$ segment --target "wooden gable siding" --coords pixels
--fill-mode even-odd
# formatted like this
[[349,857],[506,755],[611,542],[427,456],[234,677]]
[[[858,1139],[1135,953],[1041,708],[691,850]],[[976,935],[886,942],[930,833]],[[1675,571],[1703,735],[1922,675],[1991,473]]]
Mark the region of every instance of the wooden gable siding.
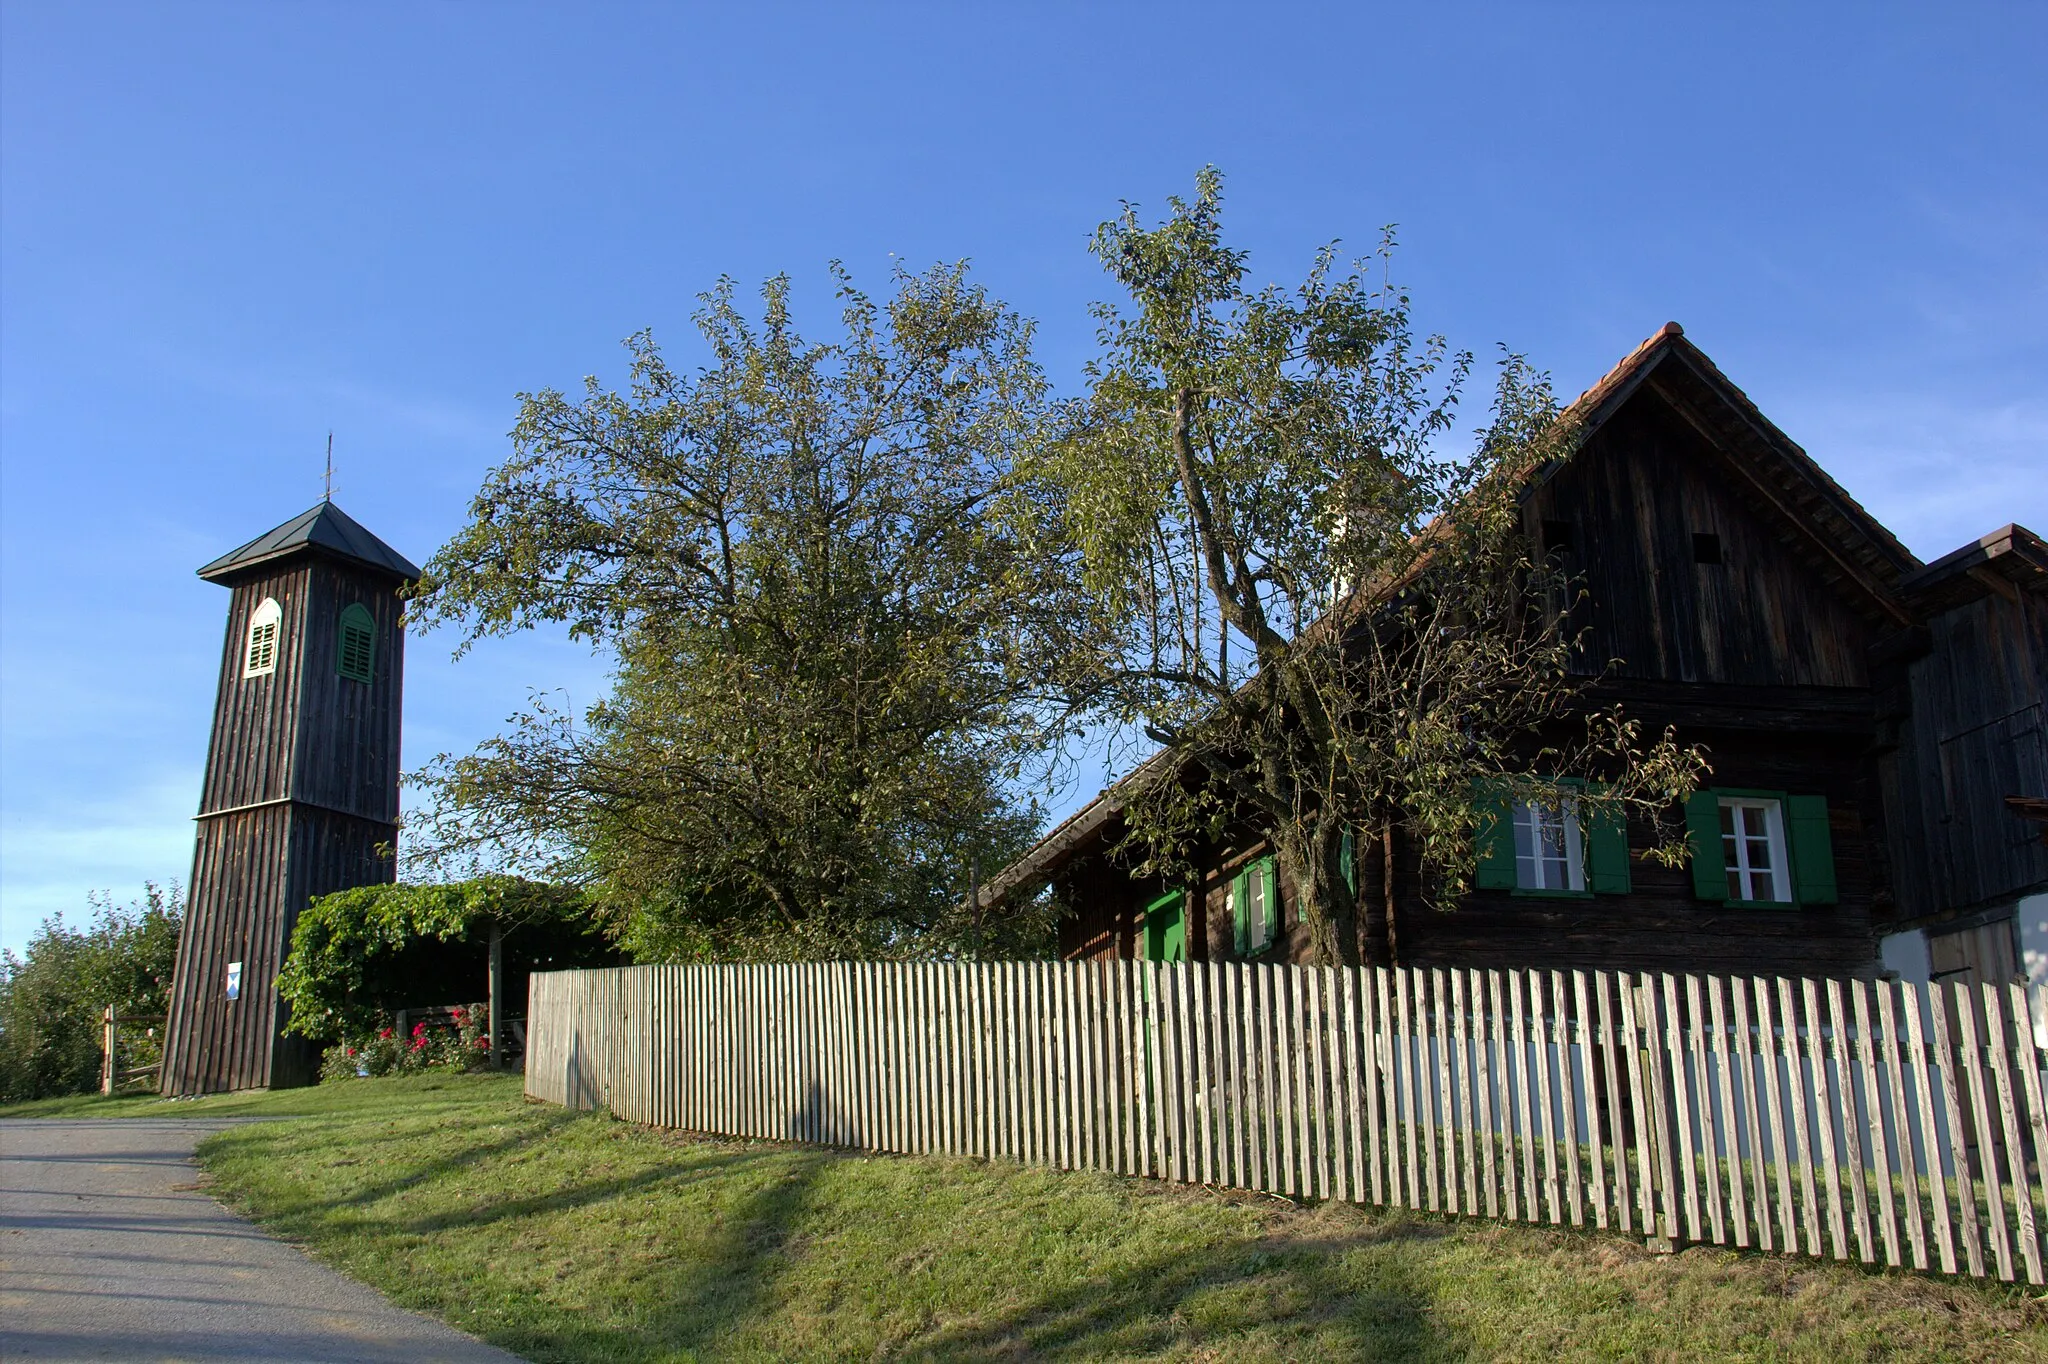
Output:
[[[1552,521],[1570,528],[1566,566],[1584,579],[1586,643],[1580,657],[1586,672],[1602,672],[1614,659],[1613,677],[1683,683],[1860,688],[1870,685],[1865,657],[1874,630],[1796,545],[1800,534],[1744,496],[1745,475],[1652,391],[1643,389],[1601,427],[1582,452],[1533,491],[1528,507],[1532,531]],[[1694,535],[1718,536],[1723,561],[1717,565],[1695,563]]]
[[2048,604],[2034,593],[1989,591],[1931,616],[1926,629],[1904,640],[1902,695],[1891,696],[1893,721],[1883,765],[1887,797],[1900,831],[1895,868],[1899,918],[1915,921],[1993,907],[2048,886],[2048,850],[2039,840],[2039,826],[2016,817],[2003,803],[2006,795],[2048,795]]
[[[284,798],[290,793],[293,778],[294,742],[303,691],[309,566],[304,559],[233,585],[200,807],[201,815]],[[264,599],[273,597],[281,607],[276,665],[271,673],[251,678],[242,677],[249,619]]]
[[[315,561],[305,614],[306,638],[301,709],[308,721],[298,727],[293,798],[388,824],[397,821],[403,672],[402,605],[390,581],[324,561]],[[337,664],[340,615],[352,603],[368,609],[376,626],[372,678],[368,684],[341,676]]]

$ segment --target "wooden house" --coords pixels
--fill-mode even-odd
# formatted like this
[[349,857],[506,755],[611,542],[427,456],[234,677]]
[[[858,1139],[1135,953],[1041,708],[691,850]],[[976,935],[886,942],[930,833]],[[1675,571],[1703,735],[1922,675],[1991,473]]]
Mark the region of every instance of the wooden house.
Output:
[[399,591],[419,570],[330,502],[323,503],[199,569],[199,576],[231,591],[198,823],[195,856],[167,1023],[161,1090],[178,1095],[310,1083],[316,1075],[316,1049],[282,1033],[288,1015],[275,987],[298,913],[312,896],[393,879],[399,798],[403,639]]
[[1894,638],[1877,662],[1879,772],[1894,835],[1892,866],[1896,913],[1882,946],[1886,963],[1907,979],[1999,981],[2026,974],[2038,990],[2048,991],[2048,677],[2048,545],[2024,527],[2009,525],[1924,567],[1901,585],[1919,623]]
[[[1901,915],[1881,752],[1902,742],[1890,670],[1928,631],[1941,565],[1925,566],[1750,402],[1673,323],[1637,348],[1573,405],[1585,434],[1575,453],[1526,490],[1526,526],[1586,584],[1589,661],[1622,660],[1597,685],[1654,733],[1667,724],[1708,750],[1713,774],[1686,810],[1692,865],[1668,870],[1631,855],[1649,842],[1646,829],[1539,829],[1542,806],[1509,812],[1479,865],[1478,888],[1452,912],[1424,909],[1416,870],[1394,845],[1391,877],[1381,848],[1361,850],[1361,956],[1382,963],[1865,975],[1879,971],[1878,939]],[[1068,911],[1059,942],[1063,956],[1297,960],[1307,953],[1291,887],[1276,873],[1270,850],[1251,833],[1207,849],[1193,885],[1138,881],[1111,853],[1122,835],[1120,788],[1112,787],[1064,822],[986,888],[990,902],[1050,885]],[[1505,830],[1527,823],[1520,857]],[[1549,864],[1535,849],[1548,842],[1560,850]]]

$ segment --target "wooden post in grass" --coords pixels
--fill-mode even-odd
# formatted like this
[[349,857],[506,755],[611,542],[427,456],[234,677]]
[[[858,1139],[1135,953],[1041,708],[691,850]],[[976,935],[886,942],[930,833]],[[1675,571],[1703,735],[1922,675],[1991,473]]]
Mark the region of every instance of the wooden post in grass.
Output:
[[114,1092],[118,1067],[118,1019],[116,1007],[112,1004],[105,1006],[103,1017],[104,1027],[103,1043],[104,1051],[101,1091],[105,1095],[110,1095]]
[[488,1019],[490,1068],[496,1071],[503,1068],[503,1038],[502,1015],[503,973],[502,926],[493,920],[489,944],[488,981]]

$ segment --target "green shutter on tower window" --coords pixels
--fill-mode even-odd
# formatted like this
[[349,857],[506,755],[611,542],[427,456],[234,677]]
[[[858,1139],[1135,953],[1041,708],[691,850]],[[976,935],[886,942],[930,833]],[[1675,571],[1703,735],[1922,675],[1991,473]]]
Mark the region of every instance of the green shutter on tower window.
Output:
[[1267,932],[1266,940],[1258,946],[1262,950],[1276,940],[1283,920],[1283,907],[1279,894],[1275,859],[1270,855],[1261,859],[1257,865],[1257,873],[1263,877]]
[[1356,847],[1353,830],[1348,824],[1342,831],[1339,851],[1340,873],[1344,886],[1355,900],[1357,893]]
[[1724,903],[1728,899],[1727,875],[1721,835],[1719,794],[1711,790],[1698,790],[1686,802],[1686,820],[1695,893],[1701,899]]
[[1794,899],[1801,904],[1836,904],[1838,899],[1827,805],[1824,797],[1811,795],[1790,795],[1785,798],[1785,819],[1794,883]]
[[365,683],[372,682],[375,650],[375,624],[370,612],[361,603],[352,603],[343,610],[339,618],[336,657],[337,672],[343,677]]
[[1512,818],[1505,795],[1498,788],[1481,787],[1477,801],[1481,823],[1475,833],[1475,848],[1477,863],[1475,885],[1481,890],[1513,890],[1517,884]]
[[1633,889],[1625,811],[1607,807],[1593,807],[1587,814],[1584,827],[1587,861],[1587,889],[1596,894],[1628,894]]

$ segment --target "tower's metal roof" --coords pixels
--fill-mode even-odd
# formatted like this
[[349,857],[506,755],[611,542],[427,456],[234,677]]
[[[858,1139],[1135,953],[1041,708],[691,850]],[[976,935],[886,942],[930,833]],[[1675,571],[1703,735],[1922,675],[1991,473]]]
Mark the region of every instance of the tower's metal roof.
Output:
[[197,570],[199,576],[212,582],[265,562],[310,549],[375,569],[408,581],[420,578],[420,570],[331,502],[325,501]]

